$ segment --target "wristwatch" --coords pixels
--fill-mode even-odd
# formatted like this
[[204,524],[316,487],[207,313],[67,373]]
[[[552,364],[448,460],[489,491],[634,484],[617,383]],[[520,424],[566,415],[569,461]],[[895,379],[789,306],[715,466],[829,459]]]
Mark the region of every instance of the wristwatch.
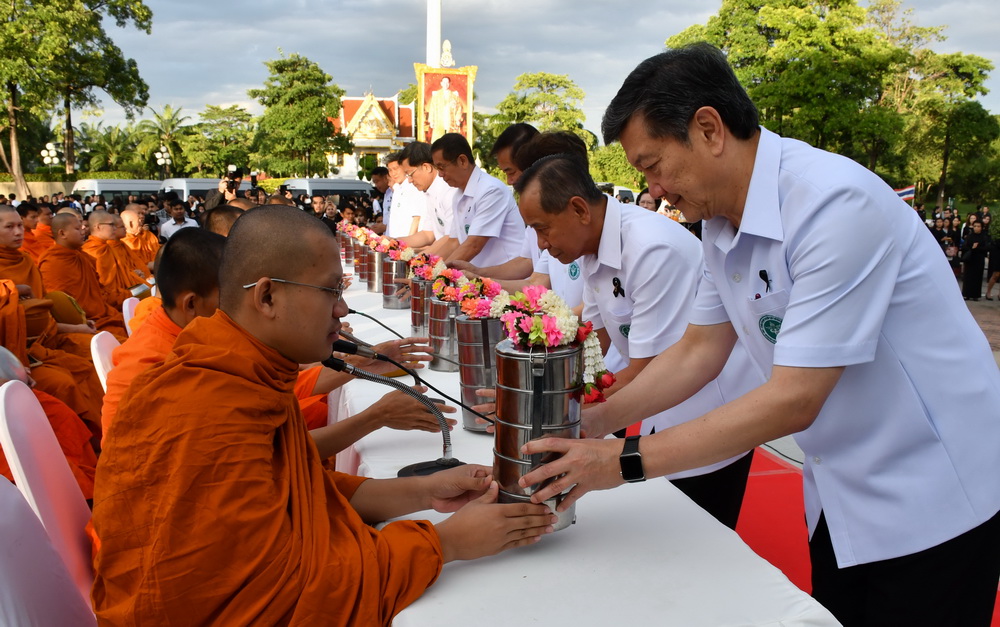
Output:
[[642,458],[638,448],[640,436],[626,436],[620,459],[621,476],[626,482],[633,483],[642,482],[646,479],[643,468]]

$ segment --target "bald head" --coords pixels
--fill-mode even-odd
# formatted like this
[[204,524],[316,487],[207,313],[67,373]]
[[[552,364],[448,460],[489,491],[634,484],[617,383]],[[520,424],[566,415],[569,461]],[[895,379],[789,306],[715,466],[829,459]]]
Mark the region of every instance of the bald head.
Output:
[[311,363],[328,357],[340,327],[340,317],[349,313],[346,304],[339,296],[343,277],[336,238],[323,222],[296,208],[267,205],[247,212],[235,223],[225,246],[220,271],[220,305],[222,310],[247,332],[288,359],[298,363]]
[[52,218],[52,233],[56,244],[72,249],[79,249],[83,245],[85,237],[83,231],[83,224],[81,218],[74,212],[63,212],[61,211]]
[[230,205],[221,205],[206,212],[203,217],[203,225],[205,229],[214,233],[227,237],[235,222],[244,213],[242,210]]
[[0,247],[15,249],[19,248],[23,243],[24,230],[21,216],[18,211],[8,205],[0,205]]
[[295,203],[290,199],[279,193],[280,194],[274,194],[268,197],[266,204],[270,205],[274,205],[295,206]]
[[90,234],[99,239],[107,241],[117,239],[116,235],[115,222],[116,217],[106,211],[99,210],[91,213],[88,219],[88,225]]
[[134,236],[141,233],[144,221],[140,212],[132,207],[139,207],[135,204],[130,204],[128,208],[121,213],[121,218],[123,222],[127,233]]
[[232,207],[245,211],[252,209],[259,206],[247,198],[236,198],[231,200],[227,204]]

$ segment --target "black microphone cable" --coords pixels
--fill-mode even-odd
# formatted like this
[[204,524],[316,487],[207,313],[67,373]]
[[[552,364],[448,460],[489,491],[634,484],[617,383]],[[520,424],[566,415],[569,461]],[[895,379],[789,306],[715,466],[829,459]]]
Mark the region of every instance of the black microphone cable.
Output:
[[393,334],[400,339],[405,339],[405,337],[397,332],[393,329],[386,325],[376,318],[365,313],[361,312],[352,309],[348,309],[349,314],[359,315],[373,321],[387,330]]

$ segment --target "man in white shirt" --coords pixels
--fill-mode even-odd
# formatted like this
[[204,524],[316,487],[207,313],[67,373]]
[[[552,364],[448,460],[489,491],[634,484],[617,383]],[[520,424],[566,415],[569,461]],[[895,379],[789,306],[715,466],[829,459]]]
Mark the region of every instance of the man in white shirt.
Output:
[[425,201],[417,232],[399,239],[414,248],[426,248],[426,252],[436,254],[448,246],[448,241],[451,237],[454,212],[454,201],[457,190],[449,186],[438,174],[432,160],[430,144],[423,142],[412,142],[401,152],[402,168],[406,178],[424,195]]
[[[692,312],[699,280],[704,270],[699,240],[678,224],[633,205],[625,204],[600,192],[589,175],[585,161],[564,153],[541,158],[523,173],[517,184],[520,210],[526,224],[537,233],[538,244],[558,262],[579,264],[583,285],[583,319],[593,324],[605,353],[613,346],[625,365],[615,372],[617,381],[605,394],[611,397],[624,388],[658,355],[681,337]],[[752,456],[746,451],[704,467],[671,474],[668,478],[693,500],[730,528],[736,526]],[[644,432],[659,431],[698,417],[763,382],[751,373],[736,373],[732,367],[689,402],[645,420]],[[588,428],[588,436],[603,436]]]
[[188,217],[184,203],[180,201],[176,201],[168,205],[168,211],[172,220],[166,222],[160,225],[159,232],[160,236],[168,240],[172,235],[182,228],[197,227],[199,226],[196,221]]
[[390,180],[392,183],[388,218],[383,217],[383,222],[386,226],[385,235],[396,239],[408,236],[416,232],[419,226],[420,217],[425,203],[424,196],[406,177],[402,165],[401,151],[390,156],[392,160],[387,162]]
[[753,364],[768,382],[700,418],[641,439],[643,444],[627,459],[618,441],[542,441],[525,446],[525,453],[562,452],[566,455],[521,479],[526,485],[568,473],[532,496],[542,501],[574,484],[565,506],[586,492],[710,463],[790,433],[805,452],[804,483],[813,577],[813,595],[847,625],[990,625],[1000,571],[1000,375],[986,339],[960,297],[953,274],[925,226],[886,183],[855,162],[760,129],[756,110],[720,51],[706,44],[695,44],[656,55],[640,64],[628,77],[604,115],[604,141],[620,140],[629,161],[645,174],[652,193],[678,207],[688,220],[705,220],[703,239],[706,269],[686,334],[608,402],[585,412],[584,429],[645,416],[680,403],[717,374],[738,338],[746,347]]
[[456,197],[452,236],[458,245],[443,251],[446,261],[463,260],[481,267],[501,264],[519,255],[523,243],[524,225],[510,190],[502,182],[483,171],[476,165],[468,141],[459,133],[447,133],[433,143],[431,147],[434,165],[446,183],[461,191]]

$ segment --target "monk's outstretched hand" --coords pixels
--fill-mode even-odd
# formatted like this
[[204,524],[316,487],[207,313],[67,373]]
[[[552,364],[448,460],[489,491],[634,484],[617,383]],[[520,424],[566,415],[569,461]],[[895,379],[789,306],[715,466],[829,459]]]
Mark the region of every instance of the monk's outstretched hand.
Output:
[[[424,368],[424,362],[429,362],[432,358],[430,354],[429,337],[410,337],[403,339],[398,339],[378,344],[372,347],[374,351],[400,363],[410,369],[419,369]],[[363,369],[376,374],[386,374],[397,370],[397,367],[389,362],[374,360],[369,360],[361,364],[354,364]]]
[[486,466],[471,464],[466,464],[432,474],[426,477],[427,487],[431,507],[436,511],[444,513],[456,512],[470,502],[482,496],[490,486],[492,469]]
[[[381,427],[387,427],[398,430],[417,430],[433,432],[440,432],[440,426],[436,417],[421,403],[400,391],[394,391],[387,394],[369,408],[369,414],[378,418]],[[456,409],[440,403],[435,403],[443,413],[454,413]],[[421,393],[426,392],[428,388],[414,385],[413,389]],[[451,428],[458,423],[455,419],[446,419]]]
[[557,518],[546,505],[520,503],[516,504],[496,504],[499,485],[491,477],[487,492],[436,526],[443,552],[444,562],[473,559],[496,554],[508,549],[535,543],[544,535],[553,531]]
[[[491,418],[495,418],[496,412],[496,402],[490,402],[472,406],[473,410]],[[491,388],[476,389],[476,394],[483,397],[496,398],[496,390]],[[486,432],[492,434],[495,430],[494,425],[490,423],[482,418],[477,417],[475,420],[477,424],[486,424]]]

